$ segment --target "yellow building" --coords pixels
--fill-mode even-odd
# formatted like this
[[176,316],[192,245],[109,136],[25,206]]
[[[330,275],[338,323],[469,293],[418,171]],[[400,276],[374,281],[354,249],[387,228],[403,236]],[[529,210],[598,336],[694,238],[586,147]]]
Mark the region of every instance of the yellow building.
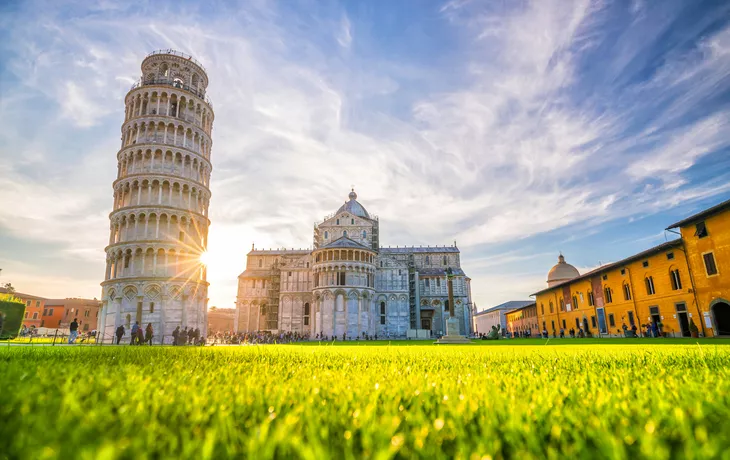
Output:
[[679,228],[691,270],[697,304],[701,313],[701,320],[696,322],[698,327],[707,336],[730,335],[730,199],[708,209],[669,226],[667,230]]
[[691,323],[705,336],[730,335],[730,200],[669,226],[667,230],[680,229],[681,238],[664,243],[614,263],[603,266],[582,275],[560,255],[558,263],[549,272],[547,281],[548,287],[535,294],[539,325],[554,336],[559,336],[562,329],[567,336],[572,328],[576,333],[581,329],[592,334],[624,335],[624,329],[631,330],[635,325],[639,334],[644,334],[649,326],[656,324],[660,330],[670,336],[691,336]]
[[699,317],[691,287],[689,272],[682,248],[682,240],[677,239],[657,246],[619,261],[599,268],[535,293],[540,323],[550,334],[559,335],[561,327],[567,335],[572,328],[576,333],[581,329],[594,335],[599,334],[623,335],[624,326],[630,331],[635,325],[639,333],[646,332],[646,326],[654,323],[661,324],[662,331],[673,336],[690,336],[690,321]]
[[531,303],[525,306],[506,312],[505,314],[507,325],[507,331],[514,335],[519,333],[523,334],[529,332],[531,336],[535,337],[540,335],[540,332],[536,307],[536,303]]

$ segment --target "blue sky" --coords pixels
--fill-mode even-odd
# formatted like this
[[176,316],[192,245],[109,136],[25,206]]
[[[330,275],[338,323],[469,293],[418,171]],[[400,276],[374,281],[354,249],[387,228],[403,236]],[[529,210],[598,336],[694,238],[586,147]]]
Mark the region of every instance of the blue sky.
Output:
[[54,297],[98,297],[102,280],[124,96],[140,73],[139,63],[152,49],[173,48],[194,55],[208,70],[215,113],[210,238],[210,305],[232,307],[236,293],[236,280],[253,241],[257,247],[310,247],[312,223],[339,208],[354,183],[361,203],[380,218],[382,245],[449,244],[457,240],[479,309],[527,296],[545,286],[545,277],[560,251],[582,272],[665,241],[664,226],[730,196],[730,3],[721,1],[419,1],[197,2],[31,1],[4,2],[0,11],[0,282],[12,282],[19,291]]

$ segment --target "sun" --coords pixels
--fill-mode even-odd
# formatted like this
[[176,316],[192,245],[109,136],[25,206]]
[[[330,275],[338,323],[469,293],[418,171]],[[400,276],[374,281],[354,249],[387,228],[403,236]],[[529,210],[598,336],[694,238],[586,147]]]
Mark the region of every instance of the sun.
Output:
[[200,254],[200,258],[199,259],[201,263],[202,264],[207,266],[208,265],[212,262],[212,257],[210,252],[206,251]]

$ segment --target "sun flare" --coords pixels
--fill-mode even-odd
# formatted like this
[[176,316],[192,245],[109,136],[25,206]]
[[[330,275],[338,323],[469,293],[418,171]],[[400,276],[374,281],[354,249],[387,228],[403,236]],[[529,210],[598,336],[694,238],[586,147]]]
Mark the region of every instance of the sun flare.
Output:
[[199,259],[200,259],[201,264],[208,266],[212,260],[212,258],[210,252],[206,251],[202,252]]

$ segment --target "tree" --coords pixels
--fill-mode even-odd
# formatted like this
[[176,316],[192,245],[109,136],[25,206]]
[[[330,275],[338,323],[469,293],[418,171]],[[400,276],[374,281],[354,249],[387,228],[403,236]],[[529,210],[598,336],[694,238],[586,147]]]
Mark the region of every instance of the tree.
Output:
[[16,292],[15,289],[10,282],[6,283],[1,286],[8,292],[6,293],[12,294]]

